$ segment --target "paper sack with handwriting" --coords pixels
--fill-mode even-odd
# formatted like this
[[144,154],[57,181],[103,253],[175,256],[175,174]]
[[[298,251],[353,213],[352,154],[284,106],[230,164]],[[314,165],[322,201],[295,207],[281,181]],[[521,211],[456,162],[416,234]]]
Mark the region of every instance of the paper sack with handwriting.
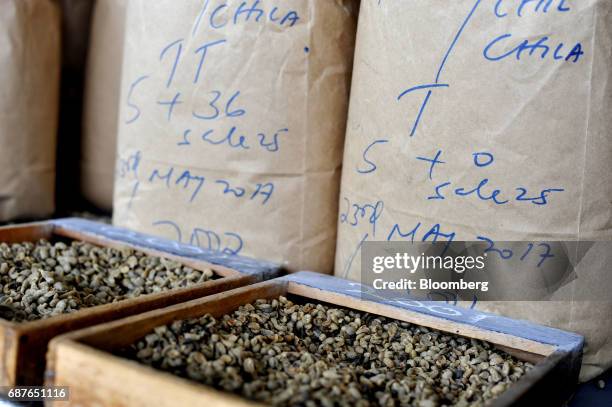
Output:
[[114,220],[116,224],[228,253],[238,253],[283,263],[291,270],[307,269],[329,273],[333,269],[340,171],[356,23],[356,4],[353,0],[325,1],[157,1],[134,0],[129,3],[128,10],[120,119],[118,170],[115,187]]
[[127,0],[96,0],[93,10],[88,57],[83,118],[83,132],[81,166],[82,171],[81,186],[84,197],[97,207],[108,211],[112,209],[114,177],[120,96],[125,16]]
[[[461,0],[436,8],[431,0],[403,1],[362,1],[340,201],[339,234],[335,275],[359,280],[361,242],[376,240],[435,241],[459,240],[485,242],[539,240],[610,240],[612,236],[612,115],[612,2],[599,0],[534,2]],[[612,289],[610,253],[587,253],[576,273],[578,278],[561,290],[568,301],[540,302],[476,303],[476,307],[552,325],[586,335],[587,344],[582,379],[590,378],[612,365],[612,317],[612,303],[599,300],[585,301],[586,294]],[[572,300],[573,293],[580,294],[581,300]]]
[[18,219],[48,216],[54,209],[56,138],[60,60],[60,16],[57,4],[49,0],[0,0],[0,162],[2,166],[0,173],[0,222]]

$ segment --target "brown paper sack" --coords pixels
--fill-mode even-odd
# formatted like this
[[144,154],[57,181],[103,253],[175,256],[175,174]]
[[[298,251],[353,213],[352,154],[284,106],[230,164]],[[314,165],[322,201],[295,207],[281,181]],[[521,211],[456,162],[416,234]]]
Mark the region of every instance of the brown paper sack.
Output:
[[54,211],[55,165],[60,56],[60,19],[58,7],[54,2],[45,0],[0,0],[0,162],[2,166],[0,173],[0,222],[18,219],[48,216]]
[[134,1],[129,2],[120,117],[118,172],[115,186],[114,223],[228,253],[237,253],[283,263],[292,271],[304,269],[330,273],[333,269],[340,171],[356,25],[356,3],[350,0],[277,2],[273,1]]
[[[339,233],[335,275],[359,280],[361,271],[359,247],[365,241],[407,240],[422,241],[475,241],[479,237],[494,240],[612,240],[612,141],[610,137],[612,122],[612,2],[599,0],[536,2],[493,1],[459,0],[438,8],[431,0],[419,0],[408,2],[370,0],[362,2],[340,200]],[[589,379],[612,365],[612,304],[597,300],[589,301],[477,304],[478,308],[554,326],[586,335],[586,344],[582,380]],[[565,295],[596,293],[612,289],[610,262],[584,268],[602,255],[610,260],[610,252],[589,255],[577,271],[579,278],[563,290]]]
[[81,185],[83,196],[96,207],[108,211],[112,211],[113,190],[120,96],[124,30],[126,7],[126,0],[99,0],[95,2],[92,18],[85,90],[83,120],[82,156],[81,163]]
[[90,25],[91,21],[91,13],[93,4],[93,0],[60,0],[60,6],[62,14],[63,34],[62,49],[64,66],[74,72],[82,72],[84,68],[85,55],[88,47]]

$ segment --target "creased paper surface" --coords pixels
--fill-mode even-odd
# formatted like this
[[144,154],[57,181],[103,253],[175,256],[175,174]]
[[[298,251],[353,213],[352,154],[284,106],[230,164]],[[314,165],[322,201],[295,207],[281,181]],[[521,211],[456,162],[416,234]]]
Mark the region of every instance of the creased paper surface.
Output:
[[136,0],[129,3],[120,116],[119,159],[114,203],[116,224],[229,253],[238,253],[283,263],[292,271],[307,269],[330,273],[333,267],[340,169],[355,35],[356,3],[352,1],[186,1],[150,1]]
[[60,57],[60,18],[57,4],[47,0],[0,0],[0,162],[2,166],[0,173],[0,221],[48,216],[54,211],[55,163]]
[[[612,236],[612,141],[610,135],[612,124],[612,2],[589,0],[577,2],[529,2],[460,0],[438,7],[430,0],[402,1],[362,1],[340,201],[339,233],[335,275],[360,279],[360,243],[368,240],[465,241],[560,240],[610,240]],[[588,340],[581,379],[588,379],[612,365],[612,327],[612,304],[599,301],[571,301],[563,303],[477,303],[476,307],[581,333]],[[565,289],[583,292],[612,286],[611,253],[590,254],[576,271],[579,278]]]

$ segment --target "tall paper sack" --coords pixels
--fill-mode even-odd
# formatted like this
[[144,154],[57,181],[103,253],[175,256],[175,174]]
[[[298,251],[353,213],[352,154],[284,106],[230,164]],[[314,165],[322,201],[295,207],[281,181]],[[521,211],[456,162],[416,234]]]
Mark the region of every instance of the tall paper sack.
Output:
[[[520,8],[517,1],[458,0],[438,7],[430,0],[401,1],[362,1],[340,201],[339,235],[335,275],[360,279],[360,245],[367,240],[476,240],[480,237],[495,240],[610,240],[612,236],[612,114],[612,2],[589,0],[577,2],[553,1],[546,5],[531,1]],[[479,303],[477,307],[582,333],[588,339],[581,379],[588,379],[612,365],[612,334],[611,303],[595,301]],[[600,266],[578,268],[578,278],[564,292],[598,292],[603,287],[612,288],[610,253],[591,254]]]
[[108,211],[112,210],[114,176],[117,142],[119,108],[121,89],[121,79],[126,7],[126,0],[97,0],[94,5],[90,35],[90,43],[88,55],[83,118],[83,131],[81,169],[81,187],[84,198],[98,208]]
[[60,56],[60,19],[58,7],[52,0],[0,0],[0,162],[2,166],[0,173],[0,222],[18,219],[48,216],[54,211],[55,165]]
[[272,1],[155,1],[134,0],[129,3],[122,91],[118,173],[115,187],[114,220],[116,224],[229,253],[238,253],[285,263],[290,270],[308,269],[323,272],[332,272],[335,243],[339,179],[354,42],[356,5],[353,0],[276,2]]

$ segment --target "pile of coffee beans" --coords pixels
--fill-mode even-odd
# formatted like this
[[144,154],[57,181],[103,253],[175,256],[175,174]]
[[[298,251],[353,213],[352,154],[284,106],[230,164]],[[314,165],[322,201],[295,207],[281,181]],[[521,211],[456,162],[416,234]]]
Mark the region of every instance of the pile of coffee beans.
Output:
[[36,243],[0,244],[0,318],[18,322],[35,320],[75,311],[79,309],[110,303],[139,296],[197,284],[214,278],[214,273],[208,269],[201,271],[186,267],[175,261],[157,257],[152,257],[138,251],[127,248],[119,249],[100,247],[85,242],[73,241],[69,243],[60,242],[52,243],[42,240]]
[[207,315],[197,319],[179,321],[157,328],[122,354],[156,368],[258,401],[278,406],[480,406],[499,395],[533,366],[518,360],[484,342],[452,335],[410,324],[350,310],[312,304],[299,305],[281,296],[272,300],[259,300],[219,319]]

